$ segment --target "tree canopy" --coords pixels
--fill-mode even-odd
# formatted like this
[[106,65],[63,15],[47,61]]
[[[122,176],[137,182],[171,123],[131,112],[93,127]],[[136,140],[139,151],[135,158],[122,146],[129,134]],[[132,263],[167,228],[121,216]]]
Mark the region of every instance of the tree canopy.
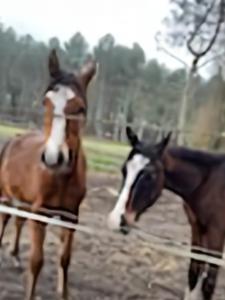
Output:
[[[76,33],[62,45],[57,37],[53,37],[46,43],[36,40],[30,35],[18,36],[13,28],[8,28],[0,23],[0,103],[1,109],[12,108],[19,113],[26,109],[40,107],[47,81],[47,60],[50,49],[56,48],[64,67],[73,70],[77,70],[89,56],[94,56],[99,65],[99,71],[95,80],[89,89],[90,97],[88,115],[90,132],[96,133],[100,136],[107,132],[118,139],[118,135],[123,134],[119,128],[113,125],[122,122],[131,122],[138,125],[144,122],[157,125],[176,126],[180,101],[186,79],[186,73],[184,69],[171,70],[154,59],[148,60],[140,44],[135,43],[130,47],[118,44],[114,36],[110,33],[100,38],[97,44],[91,49],[88,42],[81,32]],[[195,97],[195,106],[205,101],[207,82],[200,77],[196,80]],[[190,111],[193,112],[193,106]]]

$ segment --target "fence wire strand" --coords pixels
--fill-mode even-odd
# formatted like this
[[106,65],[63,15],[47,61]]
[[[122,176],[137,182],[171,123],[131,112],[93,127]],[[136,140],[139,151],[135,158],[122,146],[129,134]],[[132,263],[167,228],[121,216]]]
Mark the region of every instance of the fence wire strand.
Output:
[[[218,258],[224,255],[219,252],[209,250],[205,248],[199,247],[191,247],[183,243],[170,240],[163,237],[154,235],[146,232],[139,228],[133,228],[131,232],[136,238],[148,244],[149,247],[155,250],[179,257],[189,258],[215,265],[225,268],[225,258]],[[90,235],[94,235],[100,238],[103,233],[109,232],[109,230],[105,229],[105,224],[100,228],[94,228],[87,225],[80,224],[76,224],[53,217],[47,217],[47,216],[30,212],[18,208],[7,206],[9,205],[0,204],[0,213],[10,214],[11,215],[45,223],[45,224],[57,226],[66,228],[80,232]],[[114,195],[116,195],[116,191],[112,188],[105,188]],[[97,214],[97,216],[102,218],[103,220],[107,218],[100,215],[102,214]],[[114,233],[114,239],[118,238],[118,233]],[[98,189],[94,188],[93,187],[93,191]],[[96,213],[94,215],[96,218]]]

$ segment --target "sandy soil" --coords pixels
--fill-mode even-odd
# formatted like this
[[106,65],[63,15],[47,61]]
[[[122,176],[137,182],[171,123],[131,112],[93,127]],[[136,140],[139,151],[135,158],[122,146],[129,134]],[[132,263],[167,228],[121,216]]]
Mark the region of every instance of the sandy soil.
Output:
[[[89,193],[83,204],[80,217],[82,224],[87,224],[96,230],[96,235],[91,236],[80,232],[76,233],[76,243],[74,244],[73,257],[70,269],[69,282],[71,299],[82,300],[132,300],[136,299],[167,300],[176,300],[181,299],[187,282],[187,270],[189,261],[185,259],[171,256],[151,249],[147,243],[138,239],[133,235],[124,236],[120,234],[113,234],[106,229],[105,222],[105,217],[113,206],[115,199],[104,187],[111,186],[118,189],[118,180],[114,177],[92,174],[88,179]],[[181,201],[173,196],[161,198],[156,204],[140,221],[138,225],[150,233],[170,238],[177,241],[189,241],[189,227],[182,209]],[[3,260],[0,269],[0,300],[9,300],[24,299],[24,271],[26,267],[29,247],[29,240],[26,226],[25,226],[21,242],[21,256],[22,268],[15,268],[10,257],[7,253],[14,227],[10,224],[4,242]],[[38,282],[37,291],[38,299],[58,300],[56,293],[56,264],[58,237],[56,227],[49,227],[45,245],[45,265]],[[223,268],[220,273],[214,300],[225,300],[225,272]]]

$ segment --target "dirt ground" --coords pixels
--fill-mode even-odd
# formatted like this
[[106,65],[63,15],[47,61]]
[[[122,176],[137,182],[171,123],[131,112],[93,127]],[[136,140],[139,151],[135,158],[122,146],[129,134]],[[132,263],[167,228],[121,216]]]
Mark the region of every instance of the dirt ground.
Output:
[[[187,280],[187,271],[189,260],[172,256],[151,249],[148,244],[131,234],[126,236],[109,232],[106,227],[105,218],[115,202],[114,198],[104,187],[112,186],[117,189],[119,184],[118,179],[103,175],[90,174],[88,179],[89,193],[82,206],[80,217],[81,224],[85,224],[96,230],[96,235],[91,236],[80,232],[76,233],[76,243],[74,243],[73,257],[69,274],[70,299],[83,300],[133,300],[137,299],[166,300],[182,299]],[[180,200],[173,196],[160,198],[150,211],[146,213],[137,225],[150,233],[166,237],[179,241],[189,241],[189,230]],[[7,253],[13,230],[12,224],[8,229],[4,242],[3,260],[0,269],[0,300],[9,300],[24,299],[24,271],[26,267],[29,247],[29,240],[26,225],[21,242],[21,254],[22,268],[13,267],[12,261]],[[44,299],[53,300],[58,299],[56,293],[56,265],[58,237],[56,227],[49,227],[45,245],[45,265],[38,282],[37,291],[38,299]],[[218,284],[214,300],[225,300],[225,273],[224,269],[220,271]]]

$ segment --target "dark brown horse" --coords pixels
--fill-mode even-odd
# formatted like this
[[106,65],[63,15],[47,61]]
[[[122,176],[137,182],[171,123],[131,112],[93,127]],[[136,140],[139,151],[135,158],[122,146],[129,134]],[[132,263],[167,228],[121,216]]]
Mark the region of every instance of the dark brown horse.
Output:
[[[132,149],[122,169],[123,181],[118,200],[113,210],[110,214],[108,220],[110,228],[119,229],[123,232],[128,232],[128,230],[146,209],[152,206],[159,197],[164,188],[174,192],[183,198],[185,211],[191,226],[192,234],[192,251],[201,252],[222,258],[225,235],[225,155],[208,153],[209,152],[197,151],[182,147],[167,147],[170,139],[170,134],[158,144],[150,144],[140,141],[134,132],[128,126],[127,133]],[[209,263],[206,269],[206,264],[192,259],[190,264],[188,277],[189,281],[189,286],[185,294],[185,300],[197,300],[201,299],[208,300],[212,299],[216,283],[218,272],[218,266]],[[196,250],[196,247],[204,247],[207,251]]]
[[[43,132],[31,132],[14,138],[5,145],[1,153],[0,162],[0,192],[2,198],[16,198],[31,206],[31,211],[38,212],[40,208],[59,211],[64,216],[68,214],[78,217],[80,204],[85,196],[86,188],[86,163],[81,140],[81,131],[82,121],[85,117],[87,108],[86,93],[88,85],[96,70],[96,63],[90,60],[82,67],[79,74],[75,75],[61,70],[55,50],[51,51],[49,58],[49,65],[50,81],[46,90],[43,103],[45,110]],[[46,226],[42,223],[30,220],[29,223],[31,248],[28,272],[28,283],[26,291],[26,299],[33,299],[37,279],[43,264],[43,248]],[[70,262],[74,230],[62,229],[58,279],[58,291],[65,300],[68,296],[67,286],[68,276],[68,267]],[[24,219],[16,218],[16,234],[12,254],[17,256],[19,248],[19,239]],[[7,223],[10,216],[3,214],[0,235],[0,243],[4,234]]]

